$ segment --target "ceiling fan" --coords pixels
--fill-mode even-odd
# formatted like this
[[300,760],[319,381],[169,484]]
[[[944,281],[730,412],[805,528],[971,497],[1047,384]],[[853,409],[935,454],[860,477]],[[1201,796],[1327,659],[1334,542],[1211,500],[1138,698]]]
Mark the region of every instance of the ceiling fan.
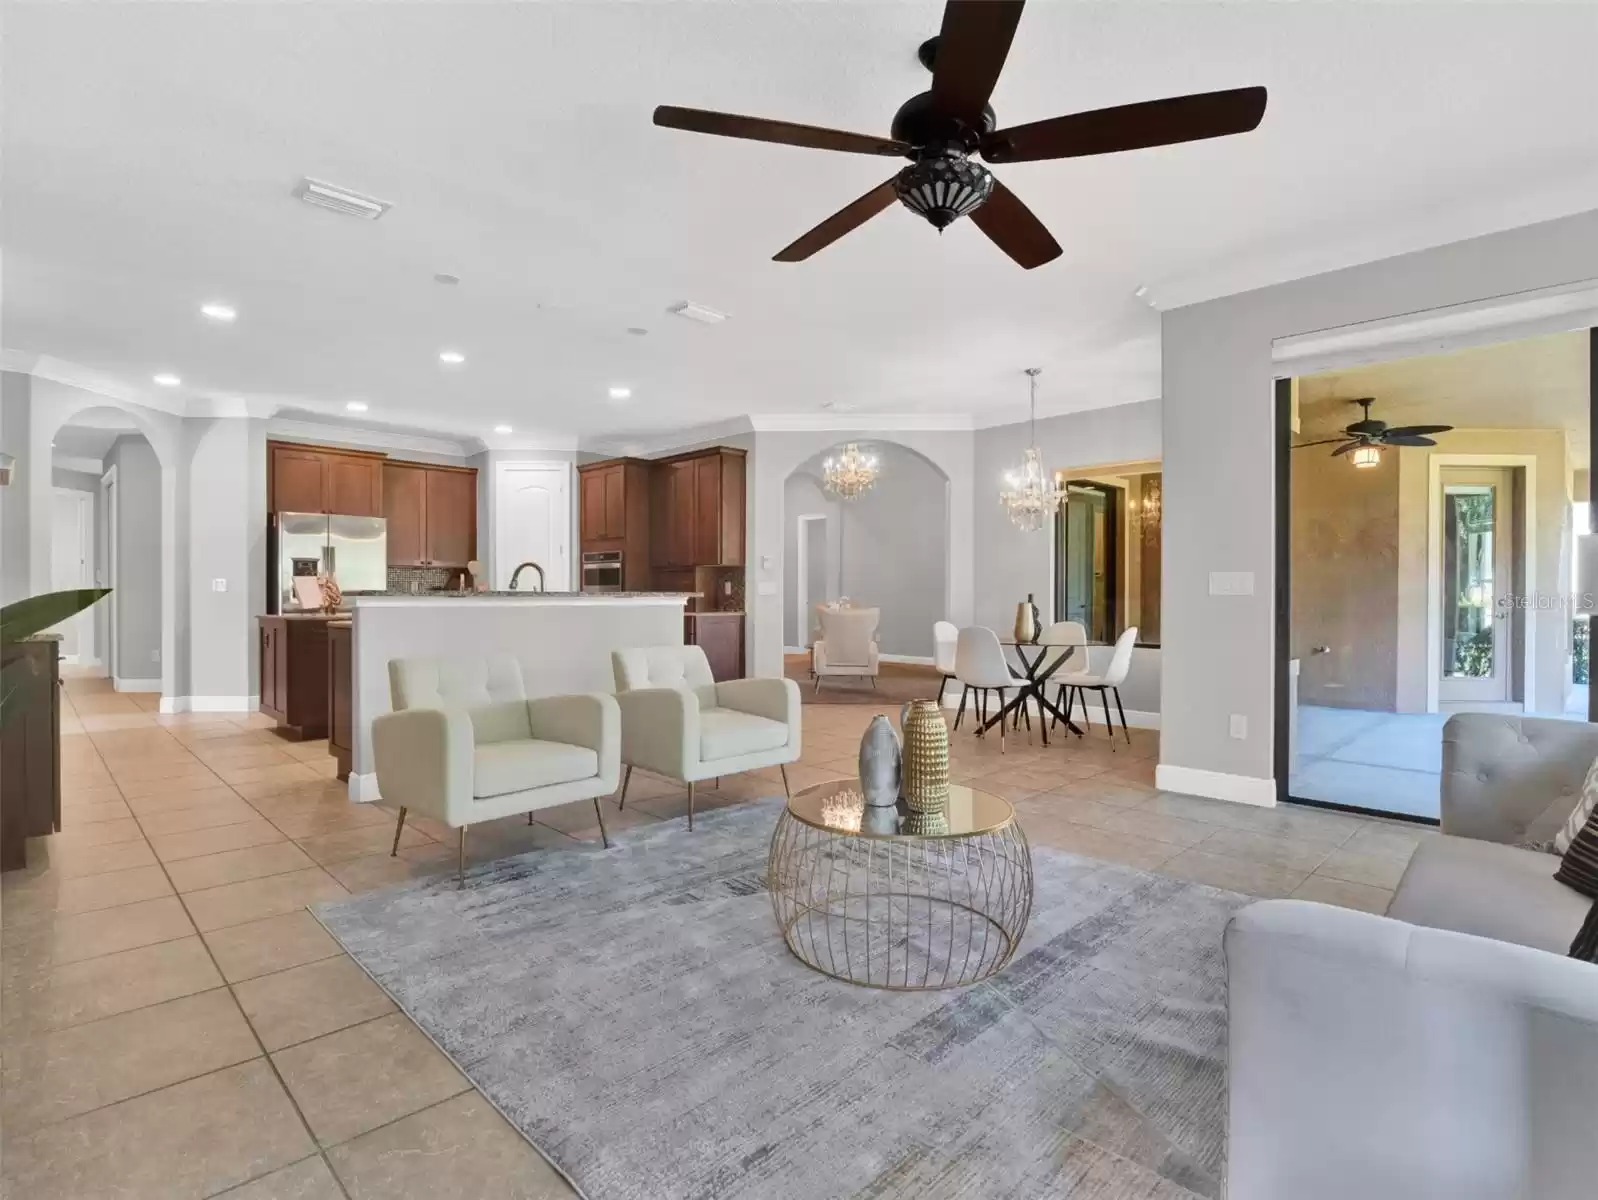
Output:
[[1250,131],[1260,123],[1266,107],[1266,88],[1254,87],[1168,98],[1073,114],[1001,129],[988,102],[1012,43],[1025,0],[947,0],[940,33],[920,46],[917,57],[932,73],[932,87],[901,105],[885,138],[794,123],[672,106],[655,108],[655,125],[688,131],[850,153],[910,158],[911,164],[813,228],[773,256],[777,262],[801,262],[890,206],[895,198],[940,230],[967,213],[982,231],[1023,268],[1032,269],[1061,255],[1061,247],[1027,206],[971,156],[978,154],[992,164],[1080,157],[1204,139]]
[[1363,417],[1344,428],[1340,436],[1294,445],[1293,449],[1340,443],[1333,456],[1351,455],[1354,467],[1367,468],[1380,464],[1380,448],[1387,446],[1412,447],[1429,447],[1437,444],[1431,435],[1452,431],[1453,427],[1446,425],[1421,425],[1390,427],[1384,422],[1370,416],[1370,407],[1376,400],[1368,397],[1349,401],[1362,407]]

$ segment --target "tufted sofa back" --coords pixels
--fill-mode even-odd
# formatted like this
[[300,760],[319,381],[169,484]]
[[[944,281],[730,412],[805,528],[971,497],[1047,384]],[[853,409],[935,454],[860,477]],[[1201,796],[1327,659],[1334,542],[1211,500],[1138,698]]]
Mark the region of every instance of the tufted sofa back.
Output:
[[472,720],[475,742],[481,744],[531,738],[531,728],[521,671],[517,660],[509,657],[475,658],[454,659],[407,658],[389,660],[391,702],[394,709],[423,708],[465,709]]
[[1442,829],[1444,833],[1508,844],[1552,839],[1575,806],[1587,771],[1598,754],[1598,725],[1579,721],[1495,714],[1459,713],[1450,717],[1443,729],[1441,796]]
[[713,707],[716,703],[715,680],[704,651],[698,646],[685,645],[681,646],[658,646],[618,650],[611,652],[616,693],[653,688],[672,688],[697,693],[702,707]]

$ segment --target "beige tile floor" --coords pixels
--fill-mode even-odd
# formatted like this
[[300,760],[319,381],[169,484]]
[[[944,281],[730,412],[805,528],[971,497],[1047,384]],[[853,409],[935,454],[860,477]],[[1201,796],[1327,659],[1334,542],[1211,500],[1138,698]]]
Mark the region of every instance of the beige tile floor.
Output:
[[[286,743],[258,716],[161,716],[154,696],[114,694],[105,680],[72,677],[63,688],[64,833],[31,843],[29,869],[5,875],[0,894],[0,1192],[32,1200],[230,1195],[237,1200],[571,1196],[567,1187],[305,912],[306,904],[453,868],[447,831],[423,819],[409,821],[398,858],[388,857],[393,813],[348,802],[323,743]],[[1131,747],[1099,737],[1046,748],[1012,736],[1007,752],[961,732],[952,748],[955,778],[1012,799],[1033,842],[1266,897],[1290,895],[1381,911],[1423,830],[1318,811],[1252,809],[1157,792],[1152,785],[1157,735],[1135,730]],[[859,736],[875,708],[808,705],[803,761],[789,771],[796,787],[852,773]],[[473,829],[472,855],[484,858],[598,839],[592,805],[580,804]],[[625,813],[607,801],[611,831],[681,816],[686,798],[674,784],[637,775]],[[776,771],[729,778],[700,799],[705,807],[733,804],[780,789]]]

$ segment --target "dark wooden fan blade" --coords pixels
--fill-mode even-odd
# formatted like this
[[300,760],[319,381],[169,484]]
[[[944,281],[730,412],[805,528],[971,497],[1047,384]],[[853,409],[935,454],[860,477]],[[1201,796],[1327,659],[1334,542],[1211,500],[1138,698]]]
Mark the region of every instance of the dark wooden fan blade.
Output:
[[1053,260],[1062,254],[1061,248],[1046,228],[1022,201],[998,180],[994,180],[993,189],[988,199],[970,214],[970,219],[1001,249],[1024,268],[1029,270]]
[[980,119],[1007,58],[1024,5],[1024,0],[947,0],[933,65],[932,101],[937,112],[962,120],[974,129],[980,129]]
[[994,132],[983,141],[982,156],[994,163],[1045,160],[1094,155],[1198,140],[1252,131],[1260,122],[1266,107],[1267,93],[1263,86],[1169,98],[1063,116]]
[[797,262],[806,259],[862,224],[892,204],[896,198],[892,177],[822,222],[773,256],[776,262]]
[[1361,440],[1356,440],[1348,442],[1332,452],[1332,456],[1340,456],[1349,453],[1363,445],[1368,444]]
[[1389,431],[1381,440],[1382,444],[1386,445],[1410,447],[1429,447],[1437,444],[1434,439],[1414,433]]
[[882,138],[796,123],[672,106],[659,106],[654,111],[653,122],[658,126],[694,132],[810,148],[855,153],[891,156],[907,155],[912,147],[891,138]]
[[1295,444],[1290,448],[1295,449],[1306,448],[1344,442],[1347,439],[1343,437],[1336,437],[1304,443]]
[[1453,427],[1445,425],[1415,425],[1389,428],[1384,433],[1384,440],[1391,441],[1399,437],[1425,436],[1452,431]]

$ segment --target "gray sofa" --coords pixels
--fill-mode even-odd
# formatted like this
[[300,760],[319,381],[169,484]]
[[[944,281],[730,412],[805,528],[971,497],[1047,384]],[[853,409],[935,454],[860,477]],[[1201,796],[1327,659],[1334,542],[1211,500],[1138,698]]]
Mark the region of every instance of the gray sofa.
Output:
[[1442,835],[1421,842],[1384,917],[1298,901],[1267,901],[1244,908],[1230,923],[1225,938],[1229,985],[1228,1200],[1592,1200],[1598,1184],[1598,966],[1564,957],[1592,902],[1552,879],[1557,859],[1512,844],[1551,838],[1574,806],[1586,770],[1598,753],[1598,726],[1547,719],[1462,713],[1443,730]]

